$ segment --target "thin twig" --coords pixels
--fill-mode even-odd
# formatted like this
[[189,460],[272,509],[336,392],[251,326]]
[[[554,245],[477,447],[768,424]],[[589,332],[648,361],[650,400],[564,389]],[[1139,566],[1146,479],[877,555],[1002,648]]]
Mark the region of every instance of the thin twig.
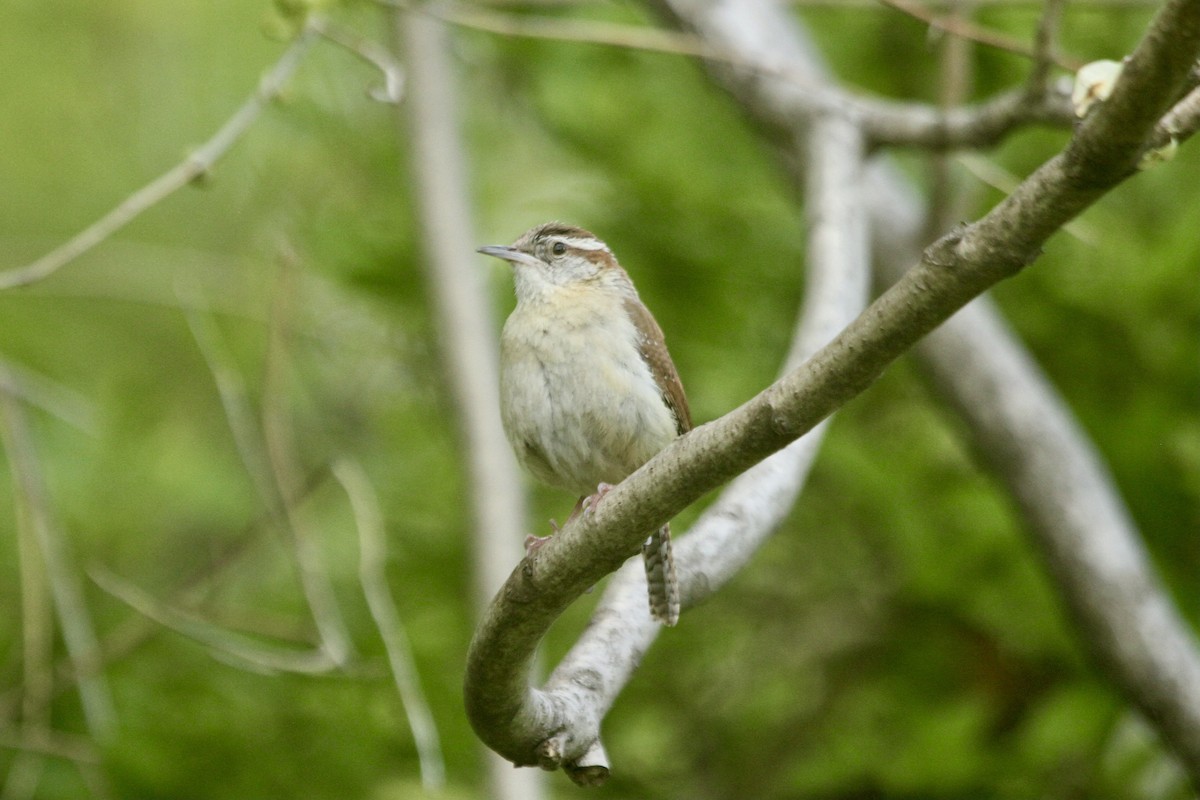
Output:
[[314,648],[299,649],[269,645],[240,633],[214,625],[186,611],[172,607],[106,569],[91,568],[88,576],[102,589],[154,623],[202,644],[209,648],[213,655],[225,663],[259,673],[285,672],[303,674],[324,674],[339,667],[323,649]]
[[340,25],[325,17],[315,16],[310,21],[310,27],[327,40],[343,48],[379,70],[383,75],[385,83],[383,89],[373,88],[368,92],[372,99],[389,104],[399,104],[403,96],[404,86],[404,72],[401,66],[386,48],[352,30]]
[[[260,517],[251,521],[213,557],[202,563],[194,573],[184,578],[174,589],[170,597],[162,602],[169,607],[187,608],[191,614],[215,591],[217,580],[236,565],[251,551],[251,547],[272,524],[272,517],[265,510]],[[102,657],[87,665],[85,672],[80,672],[68,659],[62,659],[55,665],[56,695],[74,686],[82,679],[124,658],[165,630],[163,626],[144,615],[135,613],[109,631],[102,640]],[[309,475],[300,495],[291,500],[295,503],[300,503],[322,485],[329,473],[328,465],[321,465]],[[20,703],[20,689],[10,689],[0,694],[0,710],[11,717],[7,711]]]
[[284,523],[283,505],[276,496],[270,474],[269,463],[262,444],[262,437],[241,374],[233,365],[233,359],[227,352],[215,324],[206,312],[203,299],[197,289],[182,284],[176,289],[181,295],[181,308],[188,326],[213,379],[240,459],[272,521],[280,528]]
[[88,764],[100,764],[102,760],[93,742],[87,738],[65,732],[45,729],[31,729],[24,727],[0,727],[0,748],[14,750]]
[[35,796],[37,788],[45,769],[45,759],[42,753],[32,750],[22,750],[17,752],[9,765],[3,783],[0,787],[0,800],[30,800]]
[[[303,526],[290,499],[301,496],[300,483],[290,471],[285,479],[279,475],[287,455],[282,452],[281,432],[262,432],[248,398],[243,381],[210,318],[202,313],[203,303],[198,294],[182,305],[188,324],[214,379],[238,453],[276,531],[288,537],[292,544],[302,588],[321,637],[321,645],[333,665],[345,665],[351,647],[331,590],[320,566],[320,558],[304,533],[297,534],[297,526]],[[276,382],[269,371],[269,401],[273,403]],[[279,425],[277,413],[265,415],[267,425]],[[274,442],[275,450],[271,452],[270,442]]]
[[38,408],[82,432],[95,435],[96,431],[96,414],[94,404],[84,395],[48,377],[11,362],[5,362],[0,373],[0,381],[4,382],[3,390],[25,403]]
[[1052,68],[1057,62],[1054,54],[1057,34],[1060,27],[1065,7],[1065,0],[1045,0],[1044,8],[1035,32],[1033,47],[1033,64],[1027,84],[1028,90],[1034,97],[1043,93]]
[[508,36],[600,45],[677,55],[701,57],[711,60],[729,61],[729,55],[716,52],[691,35],[674,31],[624,24],[590,20],[582,21],[490,11],[474,6],[450,2],[411,4],[402,0],[380,0],[386,5],[426,13],[452,25]]
[[286,245],[281,255],[270,317],[269,344],[267,354],[262,403],[262,427],[271,484],[271,495],[279,505],[289,533],[299,580],[324,649],[336,664],[345,665],[353,655],[353,645],[341,614],[315,531],[300,506],[287,502],[287,498],[298,496],[303,479],[295,438],[289,395],[291,323],[297,288],[296,256]]
[[258,87],[212,137],[178,164],[129,196],[97,221],[57,248],[33,262],[0,273],[0,290],[26,286],[45,279],[108,238],[138,216],[178,190],[204,175],[239,141],[270,103],[277,98],[307,52],[315,37],[315,31],[307,27],[297,37],[260,81]]
[[[50,587],[35,528],[38,523],[27,499],[22,498],[18,485],[14,479],[18,566],[21,588],[22,674],[20,714],[21,722],[27,733],[24,738],[31,742],[43,742],[51,724],[51,703],[54,688],[53,673],[54,612]],[[0,790],[0,800],[14,800],[34,796],[44,768],[40,752],[28,749],[16,755]]]
[[[955,36],[948,36],[938,43],[938,104],[942,109],[949,110],[966,102],[970,95],[974,77],[974,63],[975,45],[972,40]],[[928,240],[933,240],[965,216],[965,193],[955,179],[949,154],[943,150],[929,154],[930,174]],[[955,0],[948,9],[948,18],[956,22],[969,21],[974,8],[973,0]]]
[[1181,142],[1195,135],[1200,129],[1200,88],[1196,88],[1183,97],[1162,119],[1155,134],[1155,144],[1161,145],[1170,139]]
[[[972,152],[961,152],[956,155],[954,160],[973,177],[985,185],[1004,194],[1010,194],[1021,184],[1021,177],[1005,169],[993,160],[983,155]],[[1063,231],[1086,245],[1096,246],[1100,239],[1100,234],[1094,225],[1085,218],[1077,217],[1064,225]]]
[[377,497],[366,473],[358,462],[343,460],[333,464],[333,474],[349,498],[359,537],[360,559],[360,583],[370,611],[387,653],[390,669],[404,708],[418,753],[423,789],[432,792],[441,790],[445,783],[445,766],[436,725],[422,689],[408,638],[388,586],[386,575],[386,535]]
[[[4,365],[0,363],[0,427],[12,472],[17,503],[23,509],[21,515],[31,528],[41,554],[66,648],[72,662],[81,673],[101,656],[98,641],[66,537],[55,519],[38,454],[25,410],[13,394],[6,389],[14,383],[12,377],[6,374]],[[104,742],[115,728],[116,715],[107,683],[102,673],[93,672],[78,684],[85,718],[94,738]]]
[[[927,7],[912,0],[879,0],[879,2],[927,24],[932,28],[991,47],[1034,60],[1039,56],[1035,49],[1021,40],[976,24],[964,19],[944,16],[934,13]],[[1081,64],[1073,59],[1046,54],[1051,56],[1053,63],[1073,73]]]

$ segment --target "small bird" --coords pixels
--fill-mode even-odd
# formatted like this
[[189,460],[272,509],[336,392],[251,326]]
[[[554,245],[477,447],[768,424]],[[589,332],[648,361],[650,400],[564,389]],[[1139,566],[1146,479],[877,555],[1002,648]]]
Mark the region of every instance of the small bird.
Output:
[[[551,222],[530,229],[510,246],[485,246],[477,251],[509,262],[513,269],[517,305],[502,328],[500,360],[500,397],[503,426],[519,462],[540,481],[579,494],[571,520],[584,508],[592,509],[612,487],[693,426],[683,386],[666,347],[662,331],[608,246],[593,234],[577,227]],[[667,626],[676,624],[680,609],[668,523],[648,539],[641,549],[648,579],[651,616]],[[544,541],[533,537],[526,544],[532,549]]]

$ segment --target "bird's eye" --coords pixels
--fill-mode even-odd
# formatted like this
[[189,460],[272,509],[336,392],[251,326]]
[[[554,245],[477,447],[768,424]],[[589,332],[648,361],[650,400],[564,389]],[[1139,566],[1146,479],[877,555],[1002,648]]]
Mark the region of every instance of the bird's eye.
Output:
[[561,241],[557,241],[552,244],[551,251],[554,255],[561,255],[565,253],[566,247],[565,243]]

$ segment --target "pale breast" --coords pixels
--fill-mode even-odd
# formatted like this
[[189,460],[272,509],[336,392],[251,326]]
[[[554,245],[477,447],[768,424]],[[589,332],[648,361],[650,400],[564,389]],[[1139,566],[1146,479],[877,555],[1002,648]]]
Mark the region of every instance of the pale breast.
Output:
[[618,483],[676,437],[676,422],[637,347],[637,332],[620,307],[620,300],[580,303],[575,289],[559,289],[538,302],[520,304],[506,322],[502,336],[501,409],[505,430],[519,460],[539,480],[581,494],[592,493],[599,482]]

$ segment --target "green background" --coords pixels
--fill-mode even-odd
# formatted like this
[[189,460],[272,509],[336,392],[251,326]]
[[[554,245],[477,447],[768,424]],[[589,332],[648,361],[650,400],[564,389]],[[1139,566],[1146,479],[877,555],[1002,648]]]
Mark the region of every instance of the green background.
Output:
[[[388,576],[442,740],[450,797],[484,797],[480,749],[462,713],[461,674],[472,627],[464,465],[419,253],[408,145],[394,109],[367,98],[380,76],[344,50],[319,43],[285,93],[206,180],[155,206],[112,239],[34,288],[0,293],[0,357],[40,384],[59,413],[30,412],[53,506],[82,569],[107,571],[165,601],[201,580],[200,616],[224,628],[303,645],[314,638],[285,542],[262,524],[264,505],[240,459],[212,376],[182,307],[202,306],[255,408],[276,401],[266,383],[270,320],[283,275],[297,273],[283,390],[303,471],[316,477],[302,510],[318,537],[359,658],[347,675],[260,674],[227,664],[195,641],[155,626],[107,668],[120,725],[99,751],[106,790],[116,798],[422,797],[413,741],[357,580],[357,539],[345,498],[323,467],[339,456],[362,462],[378,491],[388,526]],[[1187,796],[1171,761],[1097,667],[1069,624],[1012,502],[975,463],[956,420],[926,388],[916,364],[905,358],[836,417],[807,489],[782,530],[730,585],[660,638],[604,726],[614,777],[595,797],[732,798],[1150,798]],[[698,422],[715,419],[772,381],[803,293],[804,209],[770,147],[695,64],[663,54],[453,31],[475,220],[463,228],[469,245],[509,241],[534,223],[560,218],[592,229],[615,249],[665,330]],[[22,265],[57,245],[201,144],[239,105],[283,49],[284,20],[269,5],[233,0],[10,0],[0,5],[0,268]],[[1176,160],[1120,187],[1052,241],[1037,264],[993,294],[1103,454],[1183,615],[1197,623],[1200,510],[1200,227],[1195,222],[1200,150],[1185,144]],[[928,101],[937,98],[937,47],[921,24],[878,6],[799,9],[843,79],[869,93]],[[22,679],[21,598],[12,491],[0,491],[0,732],[16,730]],[[1082,6],[1067,13],[1062,48],[1079,59],[1118,58],[1132,47],[1150,15],[1146,8]],[[1019,177],[1061,148],[1066,131],[1025,130],[985,156]],[[1028,67],[1017,57],[980,48],[974,60],[976,97],[1019,83]],[[87,604],[109,649],[138,614],[85,578]],[[36,797],[79,798],[89,786],[70,760],[47,758]],[[335,19],[390,44],[387,12],[364,2],[330,8]],[[984,7],[978,21],[1027,39],[1038,17],[1035,6]],[[543,10],[562,18],[645,21],[637,6],[623,3]],[[545,644],[552,665],[583,626],[593,594],[571,609]],[[952,170],[973,218],[1002,197],[955,163]],[[573,498],[531,485],[531,529],[566,513]],[[56,730],[86,735],[76,691],[61,692],[51,710]],[[508,275],[482,257],[499,320],[512,304]],[[919,154],[901,154],[912,180],[925,183],[930,169]],[[553,797],[582,793],[560,774],[549,777]],[[17,756],[0,746],[0,778]]]

